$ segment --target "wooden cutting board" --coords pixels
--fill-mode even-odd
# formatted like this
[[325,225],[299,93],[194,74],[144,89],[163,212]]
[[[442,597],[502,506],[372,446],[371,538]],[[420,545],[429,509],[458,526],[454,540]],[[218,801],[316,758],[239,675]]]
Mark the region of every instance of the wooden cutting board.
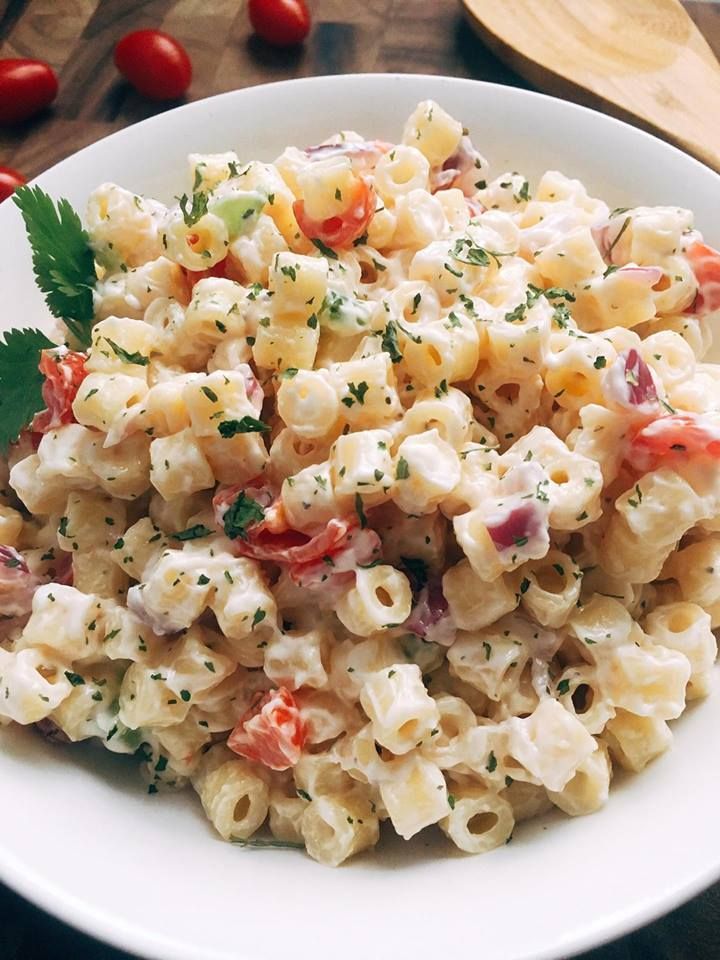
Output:
[[472,22],[485,44],[511,67],[543,91],[583,102],[635,123],[673,142],[720,171],[720,66],[706,40],[678,0],[502,0],[462,0]]

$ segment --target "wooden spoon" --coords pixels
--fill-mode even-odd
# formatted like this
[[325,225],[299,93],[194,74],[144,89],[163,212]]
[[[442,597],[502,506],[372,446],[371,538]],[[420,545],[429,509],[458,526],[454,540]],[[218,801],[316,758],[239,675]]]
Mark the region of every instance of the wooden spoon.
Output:
[[703,37],[678,0],[463,0],[471,21],[488,47],[537,88],[605,110],[674,142],[720,172],[720,65]]

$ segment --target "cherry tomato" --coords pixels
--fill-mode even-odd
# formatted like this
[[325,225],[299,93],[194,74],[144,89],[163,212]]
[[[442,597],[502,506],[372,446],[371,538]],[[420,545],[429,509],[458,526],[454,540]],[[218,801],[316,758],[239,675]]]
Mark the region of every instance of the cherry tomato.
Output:
[[314,538],[306,547],[306,553],[313,543],[312,552],[317,555],[319,546],[326,546],[320,538],[324,536],[327,543],[327,549],[313,559],[295,561],[290,564],[288,571],[291,579],[299,586],[309,589],[325,589],[343,583],[353,585],[357,568],[377,560],[381,554],[382,544],[379,535],[370,528],[360,529],[355,525],[348,526],[345,534],[337,539],[330,539],[330,524],[337,524],[342,521],[330,521],[324,535]]
[[299,761],[306,737],[306,728],[293,695],[284,686],[261,695],[256,703],[243,716],[230,734],[227,743],[229,749],[241,756],[278,771],[287,770]]
[[375,191],[360,177],[350,204],[342,214],[322,220],[315,220],[305,214],[303,199],[296,200],[293,206],[294,213],[301,230],[310,240],[318,240],[332,248],[349,247],[354,240],[363,235],[375,211]]
[[0,63],[0,124],[7,125],[15,124],[30,118],[48,106],[58,94],[58,82],[56,74],[48,64],[42,61],[27,59],[2,59]]
[[[215,519],[218,525],[224,528],[226,513],[235,506],[237,499],[244,495],[245,501],[251,501],[262,510],[263,516],[261,520],[255,520],[246,527],[244,534],[248,541],[253,541],[261,531],[269,529],[276,533],[288,530],[281,502],[274,488],[268,484],[262,475],[242,484],[236,484],[218,488],[212,500]],[[262,403],[262,388],[248,367],[249,374],[246,378],[246,393],[248,398],[259,413]]]
[[260,37],[270,44],[281,47],[293,46],[303,41],[310,30],[310,15],[304,0],[249,0],[248,7],[249,19],[254,30]]
[[695,314],[702,315],[713,312],[720,308],[720,253],[712,248],[700,242],[695,242],[685,252],[698,284],[698,292],[691,309]]
[[650,423],[637,432],[631,441],[627,459],[631,466],[640,471],[653,469],[662,463],[666,465],[674,461],[687,462],[689,458],[705,457],[720,459],[720,426],[706,415],[691,413],[682,413],[659,418]]
[[187,304],[192,298],[192,292],[196,283],[203,279],[210,278],[222,278],[229,279],[241,282],[245,277],[242,271],[232,259],[229,255],[207,270],[197,271],[191,270],[185,267],[180,267],[186,281],[187,293],[186,292]]
[[175,99],[183,95],[190,85],[192,77],[192,65],[186,50],[175,38],[161,31],[145,29],[132,32],[123,37],[115,47],[114,60],[116,67],[141,94],[150,99],[159,101]]
[[0,203],[12,195],[16,188],[26,183],[26,179],[19,172],[8,167],[0,166]]
[[303,565],[319,560],[324,556],[333,554],[340,546],[344,545],[353,526],[345,520],[332,519],[327,524],[325,530],[313,537],[295,530],[288,529],[282,532],[273,532],[266,528],[251,531],[247,541],[239,540],[235,544],[237,552],[241,555],[271,562]]
[[72,405],[81,384],[87,374],[85,367],[86,356],[81,353],[55,349],[42,351],[39,367],[40,371],[46,378],[42,388],[42,396],[47,408],[35,416],[31,425],[31,431],[45,433],[63,424],[75,422]]

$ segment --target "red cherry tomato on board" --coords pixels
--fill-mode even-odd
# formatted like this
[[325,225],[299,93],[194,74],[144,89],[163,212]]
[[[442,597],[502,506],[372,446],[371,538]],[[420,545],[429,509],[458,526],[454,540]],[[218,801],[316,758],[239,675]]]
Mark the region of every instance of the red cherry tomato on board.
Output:
[[12,195],[16,188],[26,183],[26,179],[17,171],[8,167],[0,166],[0,203]]
[[58,82],[55,72],[46,62],[28,59],[2,59],[0,63],[0,124],[9,125],[21,122],[31,117],[48,106],[57,96]]
[[271,45],[282,47],[291,46],[301,43],[309,33],[311,22],[305,0],[249,0],[248,13],[252,27],[259,36]]
[[143,96],[158,101],[175,99],[183,95],[190,85],[192,77],[192,65],[186,50],[175,38],[161,31],[147,29],[131,32],[122,38],[115,47],[114,60],[116,67]]

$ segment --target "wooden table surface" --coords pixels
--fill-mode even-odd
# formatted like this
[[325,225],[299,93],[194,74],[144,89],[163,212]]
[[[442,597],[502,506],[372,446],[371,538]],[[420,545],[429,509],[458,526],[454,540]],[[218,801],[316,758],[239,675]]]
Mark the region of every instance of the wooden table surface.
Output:
[[[496,60],[472,34],[455,0],[310,0],[315,26],[302,50],[275,51],[250,34],[243,0],[0,0],[0,57],[36,57],[48,61],[58,72],[62,91],[54,107],[43,116],[12,131],[0,131],[0,164],[13,166],[30,177],[99,138],[164,109],[143,100],[118,78],[112,62],[113,44],[125,33],[138,28],[160,28],[172,33],[186,45],[195,66],[190,98],[197,99],[236,88],[298,76],[387,71],[452,75],[526,86],[525,82]],[[718,960],[720,956],[720,884],[659,921],[615,943],[584,955],[583,960]],[[0,960],[124,960],[127,956],[77,933],[45,915],[0,885]],[[683,3],[720,56],[720,2]],[[13,828],[7,811],[3,829]]]

